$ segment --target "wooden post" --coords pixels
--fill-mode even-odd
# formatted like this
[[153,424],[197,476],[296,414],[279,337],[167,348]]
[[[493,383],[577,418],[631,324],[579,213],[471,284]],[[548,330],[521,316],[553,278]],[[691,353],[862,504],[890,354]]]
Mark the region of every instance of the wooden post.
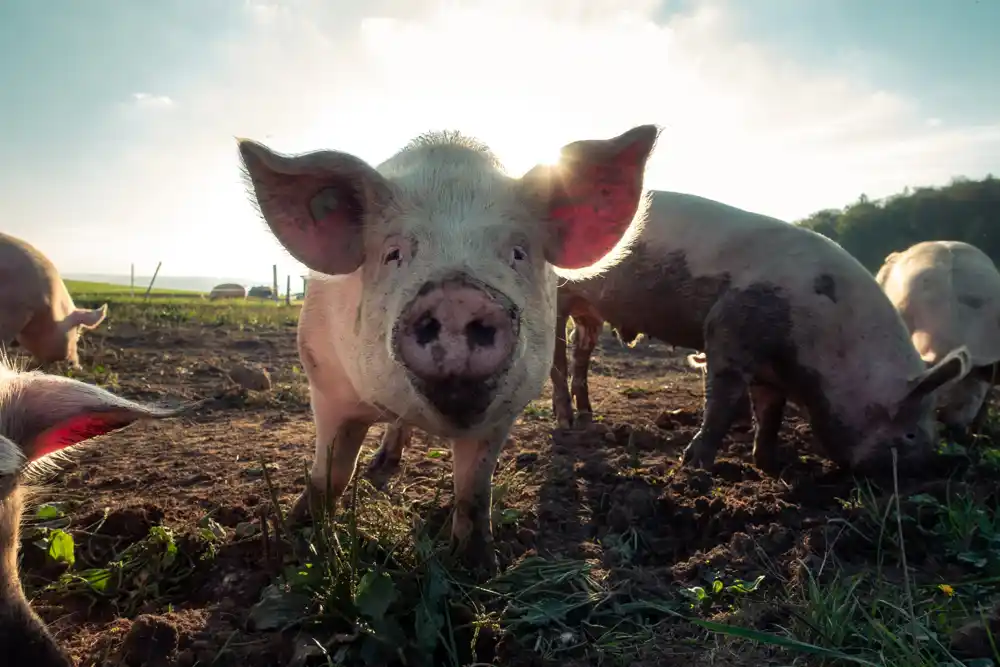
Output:
[[135,279],[134,263],[131,263],[130,268],[130,297],[134,297]]
[[153,276],[148,287],[144,296],[144,300],[148,300],[149,296],[154,284],[157,277],[159,271],[162,265],[162,261],[159,261]]
[[308,277],[307,275],[302,275],[301,278],[302,278],[303,290],[303,295],[305,294],[307,285]]
[[286,300],[285,298],[286,305],[291,305],[292,298],[291,291],[291,276],[287,274],[286,287]]
[[276,263],[273,267],[273,299],[277,302],[279,298],[278,275],[277,266]]

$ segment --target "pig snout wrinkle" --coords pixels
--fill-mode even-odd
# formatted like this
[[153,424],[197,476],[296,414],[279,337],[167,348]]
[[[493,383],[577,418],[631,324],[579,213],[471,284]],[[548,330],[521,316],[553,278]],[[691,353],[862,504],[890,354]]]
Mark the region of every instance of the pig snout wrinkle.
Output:
[[505,369],[515,348],[518,334],[518,318],[515,308],[501,296],[495,296],[460,279],[422,285],[417,296],[404,310],[396,343],[401,361],[418,381],[418,389],[447,418],[459,425],[469,425],[486,410],[492,400],[495,389],[495,377]]

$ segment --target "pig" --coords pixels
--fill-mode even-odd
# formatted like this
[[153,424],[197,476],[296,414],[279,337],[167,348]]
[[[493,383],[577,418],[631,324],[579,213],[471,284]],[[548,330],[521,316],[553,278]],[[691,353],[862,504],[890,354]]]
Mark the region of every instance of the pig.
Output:
[[[936,393],[969,373],[969,350],[957,344],[928,368],[921,360],[900,317],[869,271],[835,242],[802,227],[690,194],[653,190],[642,232],[625,258],[599,275],[560,285],[556,330],[562,333],[569,313],[581,329],[573,383],[585,387],[586,363],[603,320],[611,322],[626,341],[641,333],[676,346],[705,351],[690,360],[706,364],[705,406],[701,427],[681,457],[686,467],[712,468],[719,447],[736,417],[742,397],[749,392],[755,424],[753,460],[763,472],[776,472],[776,445],[787,399],[807,413],[816,440],[836,464],[860,473],[885,471],[894,445],[904,465],[916,464],[931,452],[937,433],[931,407]],[[573,412],[566,383],[565,338],[558,334],[552,367],[553,403],[557,418],[566,424]],[[589,409],[585,391],[578,391],[577,400]]]
[[77,308],[56,268],[48,258],[33,246],[16,237],[0,232],[0,343],[5,345],[15,340],[40,363],[47,364],[59,361],[67,361],[75,368],[79,368],[78,341],[81,331],[94,329],[106,318],[108,307],[106,303],[94,310]]
[[118,430],[140,419],[160,419],[179,415],[193,405],[170,409],[142,405],[114,395],[103,389],[69,378],[15,370],[5,357],[0,357],[0,656],[4,656],[4,664],[40,667],[72,667],[73,662],[58,645],[42,621],[30,607],[24,595],[17,570],[20,523],[24,490],[19,487],[22,477],[30,477],[41,468],[52,468],[54,456],[93,437]]
[[971,355],[972,370],[960,381],[937,393],[939,419],[947,426],[960,432],[981,426],[989,407],[986,398],[995,381],[1000,359],[1000,274],[990,257],[973,245],[957,241],[929,241],[916,244],[903,251],[890,254],[876,275],[876,280],[900,313],[920,357],[930,366],[944,358],[951,349],[965,344]]
[[518,178],[508,175],[494,153],[479,141],[452,130],[421,135],[376,168],[348,153],[327,150],[288,157],[247,139],[238,140],[245,179],[265,223],[290,255],[311,269],[298,326],[298,352],[308,380],[316,430],[315,454],[307,486],[292,510],[293,521],[303,520],[317,509],[332,508],[353,477],[362,442],[372,423],[411,425],[452,442],[455,503],[450,543],[464,565],[481,574],[497,570],[491,523],[492,477],[502,445],[519,413],[542,389],[554,343],[556,268],[569,276],[602,271],[628,252],[644,202],[644,171],[660,130],[645,124],[610,139],[576,141],[563,147],[556,165],[540,164]]

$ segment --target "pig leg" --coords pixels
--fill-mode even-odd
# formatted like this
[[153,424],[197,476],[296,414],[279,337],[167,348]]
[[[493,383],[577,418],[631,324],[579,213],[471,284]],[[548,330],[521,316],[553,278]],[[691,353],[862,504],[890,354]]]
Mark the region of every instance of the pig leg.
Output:
[[777,389],[763,384],[755,383],[750,386],[750,393],[753,412],[756,424],[753,449],[753,457],[755,465],[764,472],[773,472],[776,468],[776,452],[786,399],[785,395]]
[[569,316],[561,312],[557,314],[556,325],[556,335],[552,366],[550,370],[550,379],[552,386],[552,405],[558,428],[569,429],[573,421],[573,407],[567,383],[567,352],[566,329]]
[[354,474],[361,447],[371,423],[345,417],[341,405],[328,400],[318,391],[313,390],[311,402],[316,426],[316,438],[315,453],[307,489],[298,498],[291,513],[293,523],[304,522],[316,510],[321,510],[324,505],[330,508],[331,515],[335,512],[337,501],[349,484]]
[[407,424],[388,424],[379,448],[368,467],[366,476],[376,488],[380,489],[399,471],[402,452],[410,444],[412,437],[412,427]]
[[494,547],[491,516],[492,506],[492,477],[497,465],[499,456],[510,426],[505,430],[499,430],[482,439],[456,439],[453,444],[453,476],[455,501],[451,540],[453,549],[468,568],[476,572],[490,576],[498,570],[498,564]]
[[603,321],[588,314],[574,315],[575,332],[573,349],[572,392],[576,403],[578,424],[586,424],[592,420],[592,408],[589,398],[588,376],[590,359],[595,348],[603,326]]
[[747,390],[742,374],[730,367],[716,368],[721,359],[717,359],[714,364],[710,357],[706,382],[706,398],[702,426],[683,453],[682,462],[684,466],[710,469],[714,462],[718,449],[729,430],[737,415],[740,401]]

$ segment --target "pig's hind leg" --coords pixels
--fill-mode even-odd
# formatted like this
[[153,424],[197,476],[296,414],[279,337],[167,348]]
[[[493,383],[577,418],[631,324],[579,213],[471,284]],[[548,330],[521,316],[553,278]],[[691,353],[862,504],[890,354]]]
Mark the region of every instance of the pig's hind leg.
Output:
[[778,437],[783,418],[784,409],[786,404],[786,397],[784,393],[775,387],[759,383],[755,383],[750,385],[750,393],[755,425],[755,431],[753,449],[753,457],[755,465],[762,471],[772,473],[776,470]]
[[336,401],[330,400],[319,391],[311,387],[311,402],[316,430],[315,452],[307,489],[300,495],[291,513],[294,522],[305,521],[317,510],[321,510],[325,505],[334,515],[338,501],[353,477],[362,444],[371,425],[370,421],[353,418],[345,413],[344,406]]
[[584,425],[590,423],[593,418],[593,410],[590,402],[588,380],[590,360],[603,328],[604,321],[588,312],[573,316],[575,326],[573,340],[572,392],[576,402],[577,414],[577,424]]

